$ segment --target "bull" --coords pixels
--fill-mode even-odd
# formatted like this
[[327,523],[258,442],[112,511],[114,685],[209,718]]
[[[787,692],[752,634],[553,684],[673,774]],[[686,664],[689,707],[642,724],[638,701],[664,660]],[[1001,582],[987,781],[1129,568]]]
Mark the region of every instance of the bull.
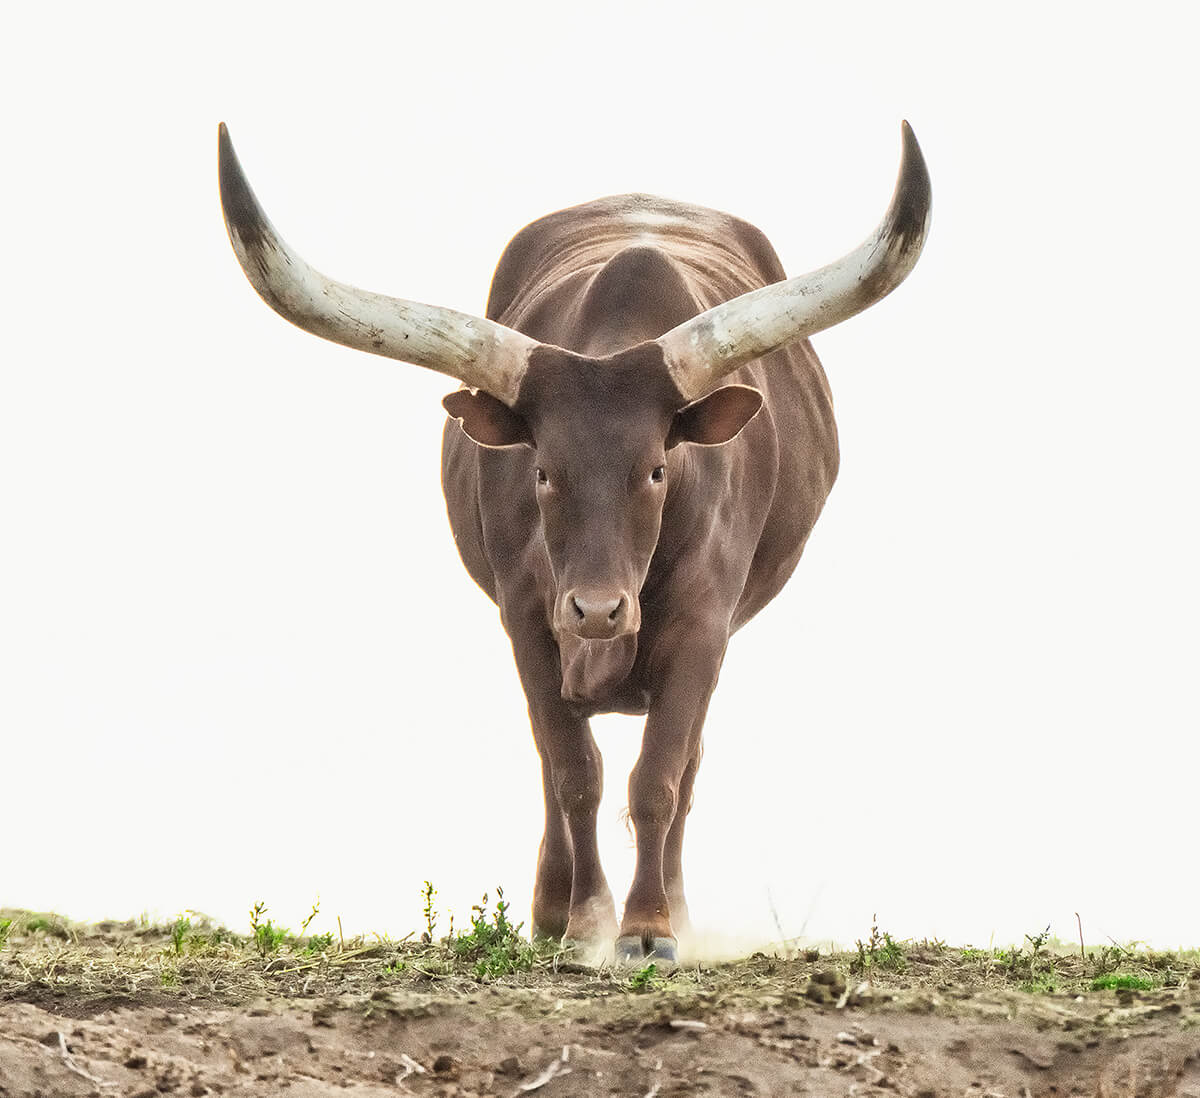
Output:
[[[777,595],[796,566],[837,474],[838,446],[829,383],[807,337],[861,311],[891,292],[915,266],[931,222],[931,182],[914,133],[903,123],[900,175],[886,215],[866,242],[831,265],[789,280],[765,235],[742,220],[711,210],[640,194],[601,199],[549,215],[521,230],[505,249],[492,280],[485,318],[365,291],[321,275],[289,248],[264,214],[244,176],[224,124],[219,131],[220,190],[228,234],[242,268],[258,294],[285,319],[324,339],[442,372],[463,385],[445,398],[442,481],[451,529],[466,571],[496,604],[511,643],[542,768],[546,820],[536,868],[531,930],[584,953],[609,951],[622,963],[673,962],[689,917],[681,870],[684,832],[702,749],[702,728],[730,636]],[[588,719],[606,711],[646,716],[640,754],[628,781],[628,808],[636,839],[636,867],[620,921],[597,853],[596,818],[602,787],[602,762]]]

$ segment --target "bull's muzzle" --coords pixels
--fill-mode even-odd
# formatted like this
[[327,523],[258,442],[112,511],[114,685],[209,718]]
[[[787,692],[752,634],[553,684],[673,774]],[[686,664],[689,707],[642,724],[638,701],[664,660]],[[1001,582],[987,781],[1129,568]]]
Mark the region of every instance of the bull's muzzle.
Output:
[[558,623],[561,630],[586,639],[611,639],[637,630],[636,603],[626,591],[607,589],[576,587],[564,593],[559,602]]

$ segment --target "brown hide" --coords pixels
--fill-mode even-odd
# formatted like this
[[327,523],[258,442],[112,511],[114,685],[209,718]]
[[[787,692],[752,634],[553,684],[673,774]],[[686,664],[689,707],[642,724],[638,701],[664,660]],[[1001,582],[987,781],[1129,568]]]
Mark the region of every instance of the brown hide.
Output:
[[[535,895],[535,930],[584,941],[610,937],[615,927],[613,905],[595,853],[595,813],[600,795],[600,762],[586,719],[597,712],[648,713],[643,753],[630,782],[630,811],[638,839],[638,867],[621,928],[620,949],[626,958],[673,951],[668,939],[687,923],[680,864],[683,825],[699,755],[702,722],[729,636],[777,594],[794,568],[836,476],[839,452],[828,383],[806,339],[752,362],[727,379],[762,393],[762,408],[725,444],[673,443],[672,429],[695,436],[699,421],[722,418],[685,403],[668,376],[655,338],[713,305],[785,277],[779,261],[761,232],[724,214],[639,194],[601,200],[548,216],[525,228],[507,247],[494,277],[487,316],[539,341],[513,407],[533,445],[480,446],[452,419],[443,434],[443,482],[451,526],[466,569],[499,606],[526,694],[546,782],[547,818]],[[582,638],[563,627],[563,572],[574,569],[573,583],[625,593],[637,600],[639,626],[609,639]],[[666,466],[661,505],[640,507],[641,482],[661,462]],[[545,508],[546,473],[573,497],[565,522]]]

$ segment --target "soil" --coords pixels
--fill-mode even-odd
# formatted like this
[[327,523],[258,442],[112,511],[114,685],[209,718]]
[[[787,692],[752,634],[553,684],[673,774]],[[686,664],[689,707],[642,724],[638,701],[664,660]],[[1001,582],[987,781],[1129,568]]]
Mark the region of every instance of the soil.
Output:
[[1016,966],[940,945],[907,946],[901,971],[884,972],[851,955],[756,956],[730,964],[687,966],[672,974],[585,969],[550,962],[487,981],[431,946],[355,942],[313,954],[300,948],[261,956],[233,936],[173,947],[167,930],[112,923],[89,929],[66,925],[13,936],[0,954],[0,1097],[34,1096],[285,1095],[301,1098],[321,1095],[566,1096],[815,1095],[1010,1098],[1077,1095],[1107,1098],[1200,1096],[1200,973],[1193,958],[1140,958],[1162,985],[1152,990],[1079,990],[1090,961],[1042,955],[1024,975],[1066,990],[1025,992],[1005,982]]

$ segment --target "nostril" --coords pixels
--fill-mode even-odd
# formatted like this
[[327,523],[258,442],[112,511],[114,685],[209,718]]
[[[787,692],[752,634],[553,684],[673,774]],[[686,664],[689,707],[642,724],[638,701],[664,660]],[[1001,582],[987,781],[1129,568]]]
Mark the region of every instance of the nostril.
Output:
[[608,591],[593,592],[585,588],[576,588],[566,594],[560,604],[561,624],[570,630],[594,639],[607,638],[614,636],[626,628],[630,619],[630,598],[624,591],[620,592],[617,597],[612,597]]

